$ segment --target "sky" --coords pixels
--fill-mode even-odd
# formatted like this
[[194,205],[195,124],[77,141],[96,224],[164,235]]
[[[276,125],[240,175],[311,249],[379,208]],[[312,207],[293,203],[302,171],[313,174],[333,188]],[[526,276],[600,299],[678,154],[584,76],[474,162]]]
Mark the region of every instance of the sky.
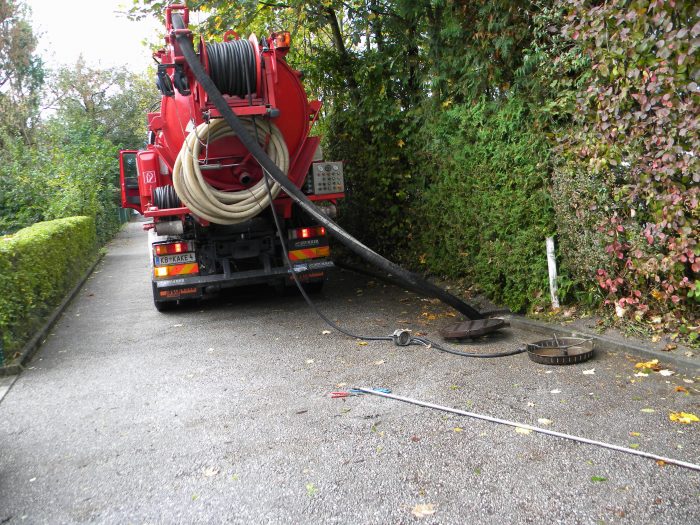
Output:
[[160,32],[163,28],[161,22],[152,18],[134,22],[115,12],[125,10],[125,6],[130,5],[132,0],[25,0],[26,4],[31,8],[34,32],[39,36],[38,50],[48,67],[74,64],[81,53],[90,66],[102,68],[125,66],[133,72],[141,72],[153,62],[150,49],[142,44],[145,38],[158,43]]

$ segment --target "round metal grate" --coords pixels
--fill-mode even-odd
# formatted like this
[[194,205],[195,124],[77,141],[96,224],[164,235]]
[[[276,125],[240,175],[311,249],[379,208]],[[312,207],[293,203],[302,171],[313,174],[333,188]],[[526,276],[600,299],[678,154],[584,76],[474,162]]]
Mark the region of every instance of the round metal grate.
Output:
[[592,339],[568,337],[559,338],[555,336],[553,339],[539,341],[527,344],[528,355],[532,361],[542,364],[553,365],[567,365],[579,363],[589,360],[594,354],[594,344]]

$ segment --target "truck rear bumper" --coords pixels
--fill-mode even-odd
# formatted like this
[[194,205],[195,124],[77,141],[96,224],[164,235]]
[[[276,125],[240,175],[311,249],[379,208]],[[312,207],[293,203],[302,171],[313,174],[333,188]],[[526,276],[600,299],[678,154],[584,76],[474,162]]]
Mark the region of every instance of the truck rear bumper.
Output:
[[[182,298],[194,298],[199,297],[208,290],[213,290],[253,284],[269,283],[282,280],[291,279],[291,271],[286,267],[275,267],[275,268],[235,272],[230,274],[198,275],[153,281],[154,295],[159,300],[176,300]],[[293,267],[295,272],[302,280],[321,279],[325,271],[334,267],[333,261],[328,260],[321,261],[306,261],[302,263],[295,263]],[[178,293],[179,289],[186,293]]]

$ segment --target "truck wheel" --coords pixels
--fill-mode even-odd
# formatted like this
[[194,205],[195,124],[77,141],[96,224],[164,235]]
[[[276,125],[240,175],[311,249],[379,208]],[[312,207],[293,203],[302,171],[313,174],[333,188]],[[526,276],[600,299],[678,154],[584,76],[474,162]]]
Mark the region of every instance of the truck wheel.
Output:
[[177,304],[177,301],[155,301],[154,299],[154,305],[156,309],[160,312],[164,312],[173,310]]
[[308,283],[303,284],[304,290],[309,294],[317,294],[321,292],[323,288],[325,281],[321,280],[323,281],[319,281]]

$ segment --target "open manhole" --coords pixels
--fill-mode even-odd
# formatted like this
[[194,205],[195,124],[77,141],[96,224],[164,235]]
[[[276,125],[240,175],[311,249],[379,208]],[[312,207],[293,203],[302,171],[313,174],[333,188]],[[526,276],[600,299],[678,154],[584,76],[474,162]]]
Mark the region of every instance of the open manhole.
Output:
[[594,346],[593,339],[587,338],[563,337],[560,338],[555,335],[553,339],[549,339],[526,344],[528,355],[532,361],[542,364],[553,365],[566,365],[580,363],[589,360],[594,354]]
[[439,332],[444,339],[455,340],[472,339],[486,335],[496,331],[508,325],[504,319],[492,318],[494,319],[483,319],[462,321],[448,325]]

